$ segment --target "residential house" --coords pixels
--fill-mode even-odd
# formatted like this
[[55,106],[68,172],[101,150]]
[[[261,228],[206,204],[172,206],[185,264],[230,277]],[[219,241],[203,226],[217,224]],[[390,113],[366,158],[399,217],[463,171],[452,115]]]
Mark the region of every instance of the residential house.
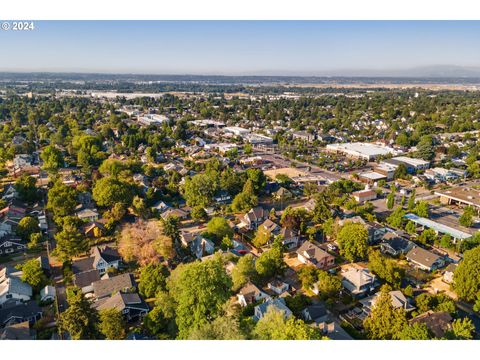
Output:
[[[391,298],[393,309],[402,309],[408,312],[414,310],[414,307],[401,291],[397,290],[394,290],[389,292]],[[370,314],[380,294],[378,291],[377,293],[364,299],[360,300],[360,302],[363,306],[362,310],[368,315]]]
[[199,259],[206,255],[212,255],[214,252],[215,245],[211,240],[206,238],[199,234],[198,234],[190,244],[190,249],[193,254]]
[[262,229],[268,232],[273,236],[276,236],[280,234],[281,228],[280,226],[271,220],[270,219],[266,219],[260,226],[259,228],[264,228]]
[[314,322],[318,324],[328,321],[330,317],[325,304],[324,302],[318,302],[320,303],[310,305],[303,309],[301,315],[302,319],[307,322]]
[[117,250],[108,246],[94,246],[91,251],[91,255],[87,258],[85,258],[73,261],[72,266],[72,270],[74,274],[79,274],[88,271],[94,270],[98,270],[100,274],[104,273],[110,268],[120,269],[121,263],[121,256],[119,255]]
[[105,230],[105,227],[103,223],[97,221],[93,221],[88,223],[83,226],[83,231],[85,236],[91,238],[96,238],[100,237],[104,234]]
[[95,246],[92,250],[93,263],[93,267],[99,271],[101,275],[106,272],[111,268],[119,269],[121,265],[121,257],[117,250],[111,247],[107,246]]
[[352,296],[357,297],[361,297],[366,295],[375,289],[378,285],[376,278],[368,269],[364,268],[357,268],[349,267],[346,271],[342,271],[341,275],[342,279],[342,285]]
[[337,321],[334,321],[329,323],[325,322],[319,324],[319,329],[325,337],[326,336],[332,340],[354,340],[341,326]]
[[136,283],[133,274],[129,273],[125,273],[109,278],[96,281],[92,284],[94,293],[96,299],[100,299],[108,297],[117,292],[134,292],[131,290],[136,290]]
[[431,310],[417,316],[409,321],[409,324],[412,325],[416,323],[425,324],[429,330],[433,333],[436,338],[443,338],[446,332],[452,329],[452,325],[453,319],[449,313],[445,311],[435,312]]
[[243,221],[249,229],[254,230],[252,229],[257,229],[259,225],[261,225],[264,221],[268,219],[269,215],[269,212],[262,207],[258,206],[253,208],[244,215],[243,220]]
[[335,257],[323,250],[318,246],[308,241],[305,241],[296,252],[297,254],[298,260],[304,264],[312,265],[319,269],[327,269],[333,266],[335,262]]
[[55,299],[56,293],[55,287],[54,287],[50,285],[46,285],[40,292],[40,300],[43,302],[49,301],[53,301]]
[[413,247],[414,243],[392,232],[387,232],[383,237],[380,246],[381,251],[385,254],[388,254],[395,257],[408,253]]
[[216,193],[213,198],[216,204],[226,204],[230,202],[231,200],[231,196],[227,191],[221,190]]
[[14,324],[6,326],[3,330],[0,330],[0,340],[32,340],[36,339],[36,331],[30,328],[30,324],[28,320],[23,322]]
[[92,209],[86,208],[88,209],[83,209],[81,210],[76,213],[77,217],[84,221],[93,222],[97,221],[98,220],[100,215],[99,214],[96,210],[97,209]]
[[294,230],[290,228],[282,228],[279,234],[282,238],[282,244],[288,249],[292,249],[297,247],[299,242],[299,233]]
[[86,294],[93,293],[94,289],[93,288],[93,283],[97,281],[101,280],[100,272],[96,269],[90,269],[92,270],[85,271],[80,273],[74,274],[73,280],[73,284],[82,290],[82,293]]
[[4,186],[3,192],[2,199],[6,201],[10,201],[15,199],[18,198],[18,193],[16,190],[15,186],[12,184],[8,184]]
[[283,187],[280,187],[277,191],[272,194],[273,198],[278,201],[282,201],[291,199],[293,196],[292,192]]
[[12,303],[7,306],[0,308],[0,328],[28,321],[32,325],[41,318],[43,313],[42,310],[35,301],[31,300],[24,303],[16,304]]
[[263,317],[267,312],[270,307],[273,307],[282,312],[286,318],[293,316],[292,312],[286,305],[285,299],[283,298],[278,298],[274,299],[269,299],[254,308],[254,320],[258,321],[259,320],[263,318]]
[[116,292],[113,296],[101,299],[94,303],[94,307],[99,311],[110,309],[115,309],[121,312],[127,321],[132,321],[137,320],[145,316],[148,312],[149,308],[145,301],[136,293],[128,293]]
[[152,209],[156,210],[161,213],[162,212],[163,212],[169,208],[171,207],[168,205],[163,201],[159,201],[153,205],[152,208]]
[[270,296],[255,285],[253,283],[249,282],[241,288],[237,296],[238,302],[242,307],[246,307],[246,306],[266,299],[270,299]]
[[432,271],[440,268],[444,266],[445,262],[444,258],[432,252],[422,248],[418,246],[414,246],[406,255],[406,259],[413,264],[423,270],[428,271]]
[[452,284],[453,283],[453,279],[454,273],[456,269],[458,266],[458,264],[452,263],[446,267],[446,268],[443,274],[443,281],[448,284]]
[[27,249],[27,244],[21,239],[20,238],[13,235],[8,235],[0,238],[0,256],[23,252]]
[[162,220],[163,218],[165,221],[168,217],[173,216],[174,216],[181,220],[184,220],[188,218],[188,213],[185,211],[181,209],[175,208],[170,208],[161,213]]
[[30,285],[26,283],[21,280],[22,272],[11,267],[8,266],[0,270],[0,308],[8,302],[25,302],[31,299],[32,295],[32,289]]
[[277,295],[280,295],[285,293],[289,291],[290,289],[290,285],[278,279],[276,279],[271,281],[267,284],[267,288],[272,291]]

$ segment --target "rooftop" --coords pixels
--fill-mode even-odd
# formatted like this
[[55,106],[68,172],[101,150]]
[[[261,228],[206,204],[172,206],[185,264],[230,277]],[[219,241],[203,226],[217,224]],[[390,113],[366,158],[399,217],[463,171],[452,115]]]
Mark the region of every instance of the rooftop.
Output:
[[405,215],[405,218],[415,223],[432,229],[440,233],[444,234],[448,234],[454,238],[457,239],[463,240],[471,237],[472,235],[464,232],[439,223],[426,218],[420,217],[414,214],[410,213]]

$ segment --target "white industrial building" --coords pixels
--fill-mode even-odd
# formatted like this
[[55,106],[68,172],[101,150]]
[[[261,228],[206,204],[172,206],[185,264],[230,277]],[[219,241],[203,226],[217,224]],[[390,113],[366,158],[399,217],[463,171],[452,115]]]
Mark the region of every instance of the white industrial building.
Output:
[[368,161],[373,160],[380,156],[386,156],[391,154],[396,155],[400,152],[390,147],[376,144],[355,142],[356,143],[342,143],[328,144],[325,149],[332,152],[345,154],[346,156],[368,160]]

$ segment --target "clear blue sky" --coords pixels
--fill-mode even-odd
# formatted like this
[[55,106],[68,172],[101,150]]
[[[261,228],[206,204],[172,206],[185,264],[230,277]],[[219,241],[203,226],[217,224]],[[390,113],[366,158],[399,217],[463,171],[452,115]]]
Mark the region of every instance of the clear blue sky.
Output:
[[35,23],[36,29],[31,32],[0,31],[0,71],[45,71],[118,72],[167,74],[309,74],[339,73],[350,70],[362,69],[369,70],[402,69],[414,67],[436,65],[480,66],[480,22],[432,21],[413,22],[373,21],[240,21],[183,21],[49,21]]

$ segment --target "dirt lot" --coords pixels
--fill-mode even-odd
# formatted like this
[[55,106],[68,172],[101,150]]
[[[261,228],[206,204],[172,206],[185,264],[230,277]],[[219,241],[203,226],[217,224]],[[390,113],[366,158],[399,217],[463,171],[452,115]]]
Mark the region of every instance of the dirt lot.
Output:
[[283,174],[291,178],[307,176],[307,173],[295,168],[281,168],[279,169],[273,169],[265,171],[265,175],[271,178],[271,179],[275,179],[278,174]]
[[450,285],[444,282],[443,281],[441,276],[437,277],[431,281],[425,289],[430,293],[432,294],[443,293],[456,301],[458,298],[457,294],[450,289]]

